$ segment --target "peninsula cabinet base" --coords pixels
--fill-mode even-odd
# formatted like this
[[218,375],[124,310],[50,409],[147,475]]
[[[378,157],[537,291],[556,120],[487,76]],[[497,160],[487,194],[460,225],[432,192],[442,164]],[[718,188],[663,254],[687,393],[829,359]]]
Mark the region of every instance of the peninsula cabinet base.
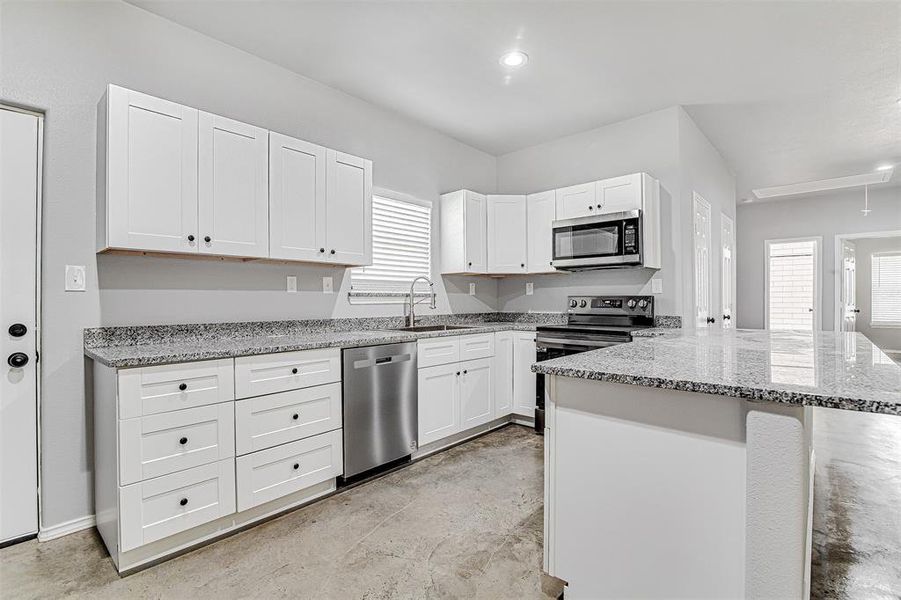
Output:
[[771,403],[759,403],[723,396],[554,376],[549,378],[545,450],[545,572],[567,582],[566,599],[660,598],[806,599],[809,595],[809,577],[812,485],[811,416],[809,408]]

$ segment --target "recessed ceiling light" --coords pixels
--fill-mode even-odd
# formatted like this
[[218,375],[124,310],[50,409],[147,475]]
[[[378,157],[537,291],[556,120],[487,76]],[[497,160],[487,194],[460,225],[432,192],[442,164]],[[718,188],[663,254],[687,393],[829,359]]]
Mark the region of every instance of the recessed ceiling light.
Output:
[[505,53],[499,59],[500,64],[509,68],[517,68],[526,65],[529,59],[527,54],[518,50]]
[[877,172],[878,171],[885,171],[890,170],[894,167],[893,166],[892,164],[882,164],[876,167]]

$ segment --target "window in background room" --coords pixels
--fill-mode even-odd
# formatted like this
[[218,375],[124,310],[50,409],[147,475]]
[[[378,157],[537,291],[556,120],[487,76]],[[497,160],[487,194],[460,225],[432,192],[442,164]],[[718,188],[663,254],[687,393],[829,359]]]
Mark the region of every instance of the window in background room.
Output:
[[901,327],[901,253],[881,253],[873,254],[871,260],[871,327]]
[[813,330],[818,322],[818,267],[819,263],[817,239],[800,239],[798,240],[771,240],[766,242],[767,260],[767,328],[775,330]]
[[[408,292],[412,280],[419,276],[431,277],[431,209],[428,204],[410,200],[402,200],[373,195],[372,202],[372,215],[373,263],[368,266],[351,269],[351,294],[378,292],[385,296],[398,296]],[[417,291],[428,292],[428,285],[420,281],[421,290],[417,286]]]

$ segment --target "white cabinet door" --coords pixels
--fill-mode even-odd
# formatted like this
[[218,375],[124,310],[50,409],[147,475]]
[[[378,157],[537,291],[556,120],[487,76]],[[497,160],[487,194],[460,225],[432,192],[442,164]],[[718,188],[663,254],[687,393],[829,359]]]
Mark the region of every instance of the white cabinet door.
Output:
[[372,203],[371,199],[372,187],[372,165],[371,161],[328,149],[327,156],[326,246],[327,260],[331,262],[347,265],[364,265],[371,264],[372,254]]
[[420,447],[458,432],[460,427],[459,379],[462,372],[459,362],[418,369],[418,442]]
[[535,332],[516,332],[514,336],[513,371],[513,390],[514,398],[513,413],[534,418],[534,411],[536,404],[536,374],[531,371],[531,365],[536,362]]
[[487,273],[487,203],[486,196],[470,191],[465,191],[464,204],[465,272],[474,273]]
[[273,258],[312,261],[326,260],[326,148],[270,131],[269,138],[269,197],[270,207],[269,218],[270,240],[269,256]]
[[513,398],[513,362],[515,333],[510,331],[495,333],[494,379],[495,383],[494,388],[494,417],[498,418],[510,414],[512,410]]
[[636,210],[642,209],[642,173],[627,175],[603,180],[596,183],[596,209],[603,213],[609,213]]
[[521,195],[488,195],[487,200],[487,253],[489,273],[525,273],[527,260],[527,214],[526,197]]
[[212,114],[199,112],[198,165],[199,247],[201,253],[251,257],[267,257],[269,249],[268,150],[268,134],[267,130]]
[[102,247],[174,252],[198,252],[197,209],[198,110],[111,85],[107,94],[106,151],[106,239]]
[[489,422],[494,417],[492,395],[494,389],[493,362],[492,357],[460,363],[462,370],[460,377],[459,394],[461,421],[461,431]]
[[581,184],[558,189],[555,191],[556,203],[556,211],[557,219],[565,219],[581,217],[592,215],[596,213],[596,182]]
[[550,265],[553,257],[552,248],[552,224],[556,218],[556,203],[555,192],[553,190],[527,196],[527,273],[544,273],[557,271]]

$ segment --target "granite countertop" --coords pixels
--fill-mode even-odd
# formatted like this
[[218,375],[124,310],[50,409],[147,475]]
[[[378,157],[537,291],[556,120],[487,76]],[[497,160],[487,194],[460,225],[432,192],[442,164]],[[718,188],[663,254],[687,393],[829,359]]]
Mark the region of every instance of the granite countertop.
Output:
[[751,400],[901,415],[901,368],[864,336],[858,333],[812,332],[749,330],[648,330],[636,333],[634,342],[537,363],[531,369],[537,373],[737,397]]

